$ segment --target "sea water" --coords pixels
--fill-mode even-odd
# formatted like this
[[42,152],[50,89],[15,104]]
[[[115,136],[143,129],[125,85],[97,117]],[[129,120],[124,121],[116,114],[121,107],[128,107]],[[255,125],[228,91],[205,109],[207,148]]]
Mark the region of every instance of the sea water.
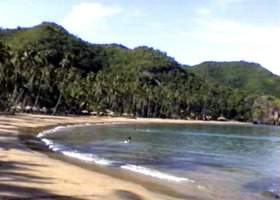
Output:
[[[269,126],[237,125],[173,124],[120,124],[88,125],[61,127],[43,132],[39,136],[46,145],[52,150],[72,158],[82,160],[87,163],[101,165],[116,170],[123,170],[166,185],[195,198],[210,199],[265,199],[270,198],[280,193],[280,128]],[[133,139],[129,143],[124,142],[129,136]]]

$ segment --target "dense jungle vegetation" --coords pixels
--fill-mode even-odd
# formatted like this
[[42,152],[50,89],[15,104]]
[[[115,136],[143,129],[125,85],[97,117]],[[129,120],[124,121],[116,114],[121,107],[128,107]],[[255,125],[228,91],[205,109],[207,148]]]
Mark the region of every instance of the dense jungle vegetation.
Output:
[[41,112],[52,114],[77,114],[94,112],[101,113],[108,112],[115,115],[122,115],[126,113],[131,116],[148,117],[195,119],[226,119],[275,124],[279,123],[280,99],[280,78],[266,70],[257,64],[244,62],[206,62],[197,66],[185,67],[165,53],[155,49],[144,46],[130,49],[118,44],[90,44],[70,34],[62,27],[53,23],[46,22],[31,28],[0,29],[0,110],[4,112],[26,111]]

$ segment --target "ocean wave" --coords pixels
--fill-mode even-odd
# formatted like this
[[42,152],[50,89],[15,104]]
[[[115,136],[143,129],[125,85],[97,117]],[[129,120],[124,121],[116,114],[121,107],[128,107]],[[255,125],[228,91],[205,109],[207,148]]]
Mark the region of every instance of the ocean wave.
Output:
[[66,127],[67,126],[57,126],[57,127],[43,131],[39,133],[36,137],[38,138],[42,138],[48,134],[54,133]]
[[[195,181],[191,179],[184,177],[180,177],[166,173],[158,171],[159,170],[151,169],[146,167],[128,164],[120,165],[116,161],[116,163],[114,161],[102,158],[99,158],[98,156],[91,153],[86,153],[80,152],[76,150],[70,149],[63,145],[56,143],[49,139],[43,138],[41,138],[41,141],[51,150],[55,152],[60,153],[65,156],[75,159],[90,163],[93,163],[98,165],[109,166],[114,166],[115,164],[119,167],[123,169],[138,173],[147,176],[174,182],[178,183],[185,182],[191,183],[195,183]],[[206,188],[198,184],[198,189],[203,190]]]
[[68,148],[63,145],[55,143],[51,140],[50,139],[42,138],[41,141],[51,150],[62,154],[68,157],[74,158],[80,160],[87,162],[91,162],[96,164],[108,166],[113,164],[113,161],[107,160],[108,159],[98,158],[96,155],[88,153],[81,153],[77,151],[73,150],[65,150]]
[[82,124],[68,125],[62,126],[58,126],[54,128],[50,129],[48,129],[39,133],[38,133],[36,137],[38,138],[42,138],[49,134],[55,133],[60,131],[63,130],[71,130],[72,128],[81,127],[90,126],[94,124],[91,123],[86,123]]
[[107,160],[108,159],[99,158],[96,156],[92,154],[88,153],[81,153],[73,151],[61,151],[62,154],[69,157],[77,159],[88,162],[92,162],[96,164],[107,166],[109,166],[113,164],[113,161]]
[[195,181],[191,179],[179,177],[169,174],[165,173],[152,169],[146,167],[134,165],[129,164],[121,166],[122,169],[125,169],[134,172],[139,173],[144,175],[149,176],[156,178],[162,179],[170,181],[179,182],[185,182],[194,183]]
[[92,122],[94,123],[89,123],[77,124],[71,125],[57,126],[54,128],[48,129],[38,133],[36,137],[38,138],[42,138],[49,134],[55,133],[60,131],[62,130],[66,131],[64,130],[70,130],[74,128],[81,127],[93,126],[98,125],[111,125],[118,124],[122,124],[125,122],[94,122],[96,123]]
[[64,148],[63,145],[57,144],[56,144],[51,140],[44,138],[42,138],[41,141],[47,146],[48,146],[49,149],[56,152],[59,151],[60,151]]
[[[70,148],[64,145],[55,142],[50,139],[46,139],[46,135],[56,133],[62,131],[68,131],[72,129],[72,128],[89,126],[96,125],[103,125],[107,123],[87,123],[85,124],[80,124],[72,125],[60,126],[40,132],[37,136],[49,149],[55,152],[74,159],[80,160],[85,162],[92,163],[105,166],[117,166],[123,169],[138,173],[143,175],[174,182],[180,183],[182,182],[195,183],[195,181],[191,179],[184,177],[180,177],[153,169],[148,168],[146,167],[129,164],[123,163],[119,163],[119,162],[98,157],[98,156],[92,153],[79,152],[79,151]],[[204,187],[198,184],[198,189],[204,189]],[[152,131],[149,128],[148,131]],[[111,124],[113,123],[108,123]]]
[[[102,158],[90,153],[82,153],[75,150],[69,150],[64,146],[60,144],[55,143],[51,140],[50,139],[42,138],[41,141],[51,150],[62,154],[65,156],[80,160],[82,161],[94,163],[100,165],[109,166],[114,164],[114,162],[113,161]],[[196,181],[186,178],[179,177],[169,174],[165,173],[152,169],[146,167],[133,165],[129,164],[124,164],[126,165],[121,165],[120,168],[139,173],[144,175],[149,176],[156,178],[168,180],[168,181],[181,182],[185,181],[186,182],[194,183]]]

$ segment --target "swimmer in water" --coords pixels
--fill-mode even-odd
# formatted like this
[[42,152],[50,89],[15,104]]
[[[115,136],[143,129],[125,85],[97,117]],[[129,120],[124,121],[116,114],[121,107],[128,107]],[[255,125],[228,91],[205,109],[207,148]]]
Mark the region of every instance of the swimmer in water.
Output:
[[127,140],[124,141],[124,143],[130,143],[132,138],[131,137],[130,135],[127,139]]

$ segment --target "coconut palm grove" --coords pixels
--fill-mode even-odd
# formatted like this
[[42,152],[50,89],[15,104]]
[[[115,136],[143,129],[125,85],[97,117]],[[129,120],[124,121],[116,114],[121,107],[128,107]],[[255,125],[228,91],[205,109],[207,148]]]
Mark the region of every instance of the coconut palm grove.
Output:
[[145,46],[130,49],[120,44],[91,44],[69,33],[61,26],[49,21],[30,28],[0,29],[0,112],[29,112],[64,115],[69,114],[109,114],[117,116],[126,115],[136,117],[189,119],[214,120],[234,120],[270,124],[280,124],[280,77],[273,74],[258,64],[243,61],[233,62],[205,62],[195,66],[182,65],[164,52]]

